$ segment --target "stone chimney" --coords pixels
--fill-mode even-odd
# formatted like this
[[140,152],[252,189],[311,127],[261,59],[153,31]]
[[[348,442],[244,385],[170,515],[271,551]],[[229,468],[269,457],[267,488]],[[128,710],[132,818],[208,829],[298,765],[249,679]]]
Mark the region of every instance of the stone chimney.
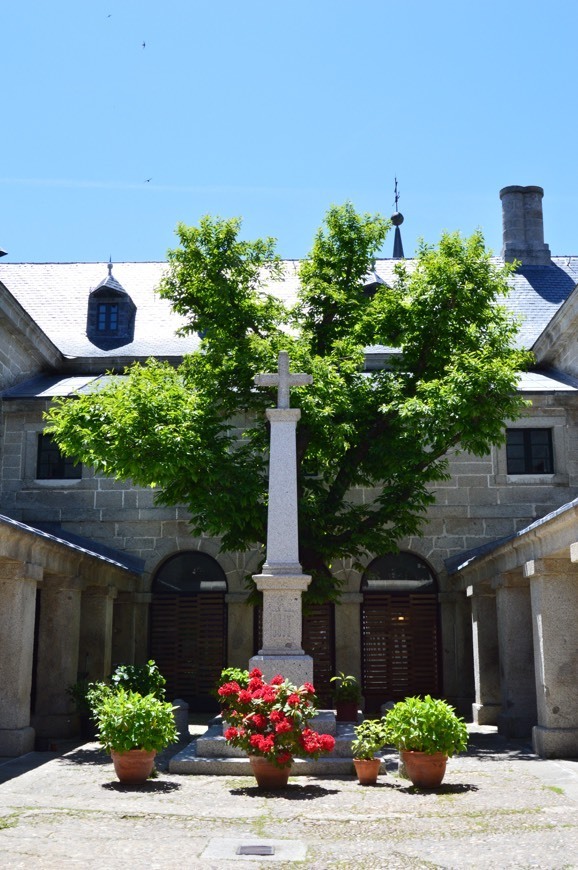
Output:
[[524,265],[549,265],[551,256],[549,246],[544,243],[543,218],[542,208],[543,188],[536,186],[508,186],[499,191],[502,203],[503,239],[502,257],[507,261],[519,260]]

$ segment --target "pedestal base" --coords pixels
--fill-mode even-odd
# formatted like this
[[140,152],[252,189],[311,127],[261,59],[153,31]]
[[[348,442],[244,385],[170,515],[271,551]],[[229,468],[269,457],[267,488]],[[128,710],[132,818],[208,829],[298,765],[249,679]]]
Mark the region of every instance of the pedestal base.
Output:
[[541,726],[534,726],[532,730],[532,742],[533,748],[537,755],[543,758],[578,758],[578,728],[548,728]]
[[479,725],[496,725],[501,711],[501,704],[478,704],[474,703],[472,706],[473,722]]
[[25,754],[34,750],[35,736],[35,731],[31,726],[13,729],[0,729],[0,756],[15,757]]
[[301,686],[306,682],[313,683],[313,660],[311,656],[305,655],[263,655],[259,654],[251,658],[249,662],[249,669],[258,668],[262,671],[265,680],[269,681],[279,673],[287,680],[297,686]]

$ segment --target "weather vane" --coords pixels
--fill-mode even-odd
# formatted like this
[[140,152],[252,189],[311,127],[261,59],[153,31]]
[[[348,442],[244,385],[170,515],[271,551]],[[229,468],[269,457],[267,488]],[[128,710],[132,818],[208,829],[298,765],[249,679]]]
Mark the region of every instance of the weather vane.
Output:
[[399,200],[398,183],[396,176],[395,178],[394,197],[395,211],[398,212],[398,202]]

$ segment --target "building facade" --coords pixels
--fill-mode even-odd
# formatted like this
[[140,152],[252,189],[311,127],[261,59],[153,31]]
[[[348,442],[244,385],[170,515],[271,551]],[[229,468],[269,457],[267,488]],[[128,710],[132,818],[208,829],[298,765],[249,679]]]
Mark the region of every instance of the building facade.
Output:
[[[0,464],[0,755],[16,755],[33,747],[35,738],[67,736],[77,727],[66,689],[79,678],[102,679],[116,663],[155,659],[167,677],[170,697],[184,697],[195,709],[210,709],[210,689],[224,664],[244,666],[259,647],[260,614],[246,604],[245,577],[259,570],[262,552],[221,553],[218,539],[191,536],[186,510],[155,505],[153,491],[101,476],[64,460],[43,433],[43,414],[54,397],[97,388],[110,371],[153,356],[177,363],[196,346],[194,338],[174,335],[182,321],[155,292],[165,268],[163,263],[124,263],[112,264],[0,264]],[[450,456],[450,479],[439,484],[420,536],[399,542],[399,554],[369,554],[363,573],[346,561],[334,567],[344,584],[340,604],[315,607],[303,617],[303,647],[315,657],[315,680],[324,703],[329,703],[329,677],[338,671],[356,674],[362,681],[367,712],[408,694],[427,693],[442,695],[482,723],[497,723],[506,734],[527,734],[534,727],[540,753],[578,755],[578,580],[572,571],[578,543],[571,540],[578,494],[578,257],[553,257],[544,241],[541,188],[510,187],[501,191],[505,260],[519,259],[508,304],[523,318],[519,342],[536,353],[536,367],[520,377],[519,388],[531,403],[522,418],[507,425],[507,443],[482,459],[459,453]],[[286,299],[295,294],[298,264],[289,261],[277,290]],[[381,281],[392,282],[395,260],[379,260],[374,268]],[[367,369],[381,365],[379,349],[368,349]]]

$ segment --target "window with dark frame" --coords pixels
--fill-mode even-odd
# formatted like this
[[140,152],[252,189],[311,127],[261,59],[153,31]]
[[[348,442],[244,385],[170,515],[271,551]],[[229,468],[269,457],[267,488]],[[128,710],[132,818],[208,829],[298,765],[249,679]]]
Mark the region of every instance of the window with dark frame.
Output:
[[506,429],[507,473],[511,475],[534,474],[554,474],[552,431],[546,428],[526,429]]
[[36,479],[45,479],[49,480],[62,479],[82,479],[82,465],[79,463],[75,464],[72,458],[64,456],[60,451],[57,444],[47,435],[39,434],[38,439],[37,466]]
[[97,329],[99,333],[108,334],[116,334],[119,328],[118,307],[118,303],[106,302],[98,303],[97,314]]

